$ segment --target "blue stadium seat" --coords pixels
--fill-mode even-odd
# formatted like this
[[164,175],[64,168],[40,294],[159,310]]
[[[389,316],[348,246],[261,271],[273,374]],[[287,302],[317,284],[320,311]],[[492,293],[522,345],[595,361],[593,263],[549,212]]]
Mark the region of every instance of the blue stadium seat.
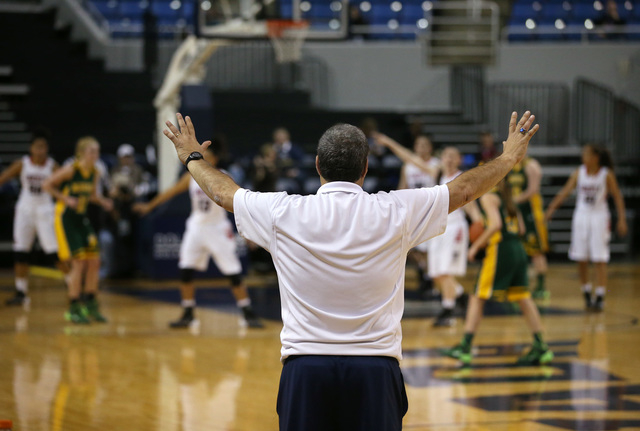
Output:
[[539,15],[539,11],[533,8],[533,3],[529,4],[514,4],[511,15],[512,18],[524,19],[525,20],[528,18],[535,18]]
[[546,4],[541,11],[540,18],[546,20],[552,19],[554,21],[559,18],[566,20],[569,15],[570,10],[566,10],[563,4]]
[[570,20],[572,22],[584,22],[584,20],[589,19],[593,20],[598,18],[602,13],[601,11],[597,11],[593,6],[593,4],[585,4],[577,3],[579,4],[574,4],[571,15]]
[[281,18],[286,19],[291,19],[293,15],[292,11],[293,7],[291,3],[289,3],[281,2],[280,7],[280,14]]
[[131,19],[142,19],[145,9],[141,7],[141,3],[138,1],[125,1],[120,3],[120,12],[123,17],[127,17]]
[[120,18],[121,14],[117,3],[109,0],[93,0],[91,2],[95,8],[102,16],[108,20],[111,19],[115,19]]
[[412,22],[410,21],[416,22],[420,19],[425,18],[426,14],[421,5],[419,4],[405,4],[401,12],[401,21],[404,22]]

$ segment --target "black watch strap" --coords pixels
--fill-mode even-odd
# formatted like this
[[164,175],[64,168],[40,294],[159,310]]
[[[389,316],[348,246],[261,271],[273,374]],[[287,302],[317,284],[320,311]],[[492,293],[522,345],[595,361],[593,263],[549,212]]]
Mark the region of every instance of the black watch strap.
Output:
[[185,162],[185,166],[188,170],[188,165],[191,161],[196,160],[201,160],[203,159],[203,155],[199,152],[192,152],[187,158]]

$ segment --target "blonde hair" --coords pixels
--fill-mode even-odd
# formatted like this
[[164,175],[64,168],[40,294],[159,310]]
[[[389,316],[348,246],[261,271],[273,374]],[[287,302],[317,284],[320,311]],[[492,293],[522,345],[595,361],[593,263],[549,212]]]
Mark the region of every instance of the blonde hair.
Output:
[[94,137],[90,136],[84,136],[86,137],[81,137],[77,142],[76,146],[75,153],[76,158],[81,158],[84,153],[89,146],[93,144],[98,145],[100,144],[98,142]]

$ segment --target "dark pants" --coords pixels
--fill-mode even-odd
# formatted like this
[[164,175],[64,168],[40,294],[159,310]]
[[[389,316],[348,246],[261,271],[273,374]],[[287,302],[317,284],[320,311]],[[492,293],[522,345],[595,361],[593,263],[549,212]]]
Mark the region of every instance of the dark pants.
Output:
[[294,356],[286,359],[282,371],[277,403],[280,431],[394,431],[402,429],[402,418],[406,414],[408,406],[404,383],[398,361],[392,357],[346,356]]

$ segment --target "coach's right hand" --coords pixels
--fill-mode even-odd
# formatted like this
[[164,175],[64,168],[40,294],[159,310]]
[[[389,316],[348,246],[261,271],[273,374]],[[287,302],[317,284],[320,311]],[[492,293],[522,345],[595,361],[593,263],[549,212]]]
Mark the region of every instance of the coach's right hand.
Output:
[[519,163],[525,156],[528,148],[528,144],[531,139],[539,129],[539,125],[537,123],[535,126],[531,127],[535,119],[535,115],[531,115],[530,111],[526,111],[518,122],[516,122],[517,117],[517,113],[514,111],[511,116],[509,127],[509,132],[507,140],[503,142],[503,154],[513,156]]

